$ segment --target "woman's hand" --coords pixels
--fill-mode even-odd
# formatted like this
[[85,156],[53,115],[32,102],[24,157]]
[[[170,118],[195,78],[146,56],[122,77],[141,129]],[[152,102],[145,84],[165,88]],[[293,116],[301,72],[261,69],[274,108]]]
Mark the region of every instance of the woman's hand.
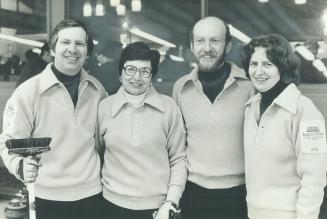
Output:
[[173,205],[169,202],[164,202],[160,208],[159,209],[157,213],[154,217],[154,219],[169,219],[169,211],[172,206]]
[[38,175],[39,166],[40,168],[42,165],[40,161],[41,158],[40,155],[36,155],[35,157],[29,156],[25,158],[24,158],[20,161],[19,166],[18,173],[21,179],[22,180],[26,183],[33,183],[36,179]]

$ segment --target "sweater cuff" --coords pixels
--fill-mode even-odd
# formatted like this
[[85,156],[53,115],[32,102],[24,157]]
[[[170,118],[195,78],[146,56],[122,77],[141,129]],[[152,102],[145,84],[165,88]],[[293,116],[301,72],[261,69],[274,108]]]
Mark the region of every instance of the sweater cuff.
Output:
[[178,205],[179,205],[179,201],[182,195],[183,191],[183,190],[180,186],[174,185],[170,185],[172,186],[169,186],[168,192],[167,194],[166,201],[171,201],[177,204]]

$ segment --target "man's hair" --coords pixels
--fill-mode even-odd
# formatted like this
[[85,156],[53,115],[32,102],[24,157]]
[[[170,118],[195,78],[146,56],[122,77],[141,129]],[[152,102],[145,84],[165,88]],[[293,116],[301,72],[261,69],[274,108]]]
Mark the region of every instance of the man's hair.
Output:
[[[227,46],[230,41],[231,43],[232,38],[231,36],[229,27],[225,21],[217,17],[206,17],[202,19],[200,20],[202,20],[210,18],[216,18],[223,22],[223,23],[225,27],[225,45]],[[190,32],[189,37],[191,44],[193,44],[194,38],[194,33],[193,35],[194,27],[199,21],[197,21],[193,26]]]
[[89,55],[91,55],[94,46],[92,37],[84,24],[78,21],[73,20],[69,19],[65,19],[67,20],[63,20],[57,24],[52,33],[50,39],[50,48],[54,51],[55,51],[55,47],[58,39],[58,35],[59,31],[66,28],[75,27],[79,27],[83,29],[85,31],[86,35],[87,53]]
[[300,60],[298,56],[294,53],[289,42],[288,42],[286,38],[281,35],[277,34],[271,34],[267,35],[263,35],[253,38],[248,44],[244,46],[241,52],[241,56],[244,68],[246,72],[246,76],[249,77],[249,72],[248,72],[250,61],[256,47],[261,47],[266,48],[266,54],[268,59],[275,65],[276,65],[279,71],[282,82],[287,85],[291,83],[299,84],[300,78],[299,74]]
[[40,54],[41,58],[46,52],[49,53],[50,52],[50,48],[48,43],[46,41],[41,48],[41,53]]
[[151,63],[152,72],[152,76],[155,76],[158,70],[158,67],[160,59],[160,53],[156,50],[150,49],[145,43],[141,42],[136,42],[128,45],[123,49],[119,62],[119,74],[122,74],[122,70],[124,66],[125,62],[129,61],[138,60],[145,60],[145,61],[149,60]]

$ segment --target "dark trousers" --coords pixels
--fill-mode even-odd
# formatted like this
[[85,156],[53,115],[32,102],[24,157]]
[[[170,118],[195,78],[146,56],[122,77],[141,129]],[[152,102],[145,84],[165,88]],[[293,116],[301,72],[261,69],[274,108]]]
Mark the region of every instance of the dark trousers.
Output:
[[153,219],[153,213],[159,209],[136,210],[134,210],[121,207],[114,204],[110,202],[103,198],[103,207],[102,211],[103,215],[102,214],[102,219]]
[[102,194],[97,194],[97,195],[75,201],[57,201],[47,200],[39,198],[36,198],[35,202],[36,206],[36,218],[39,219],[100,219],[101,213],[101,206]]
[[207,189],[189,181],[187,181],[185,190],[183,194],[182,198],[180,202],[182,213],[182,219],[247,219],[246,190],[245,185],[243,185],[225,189]]
[[320,208],[319,219],[327,219],[327,187],[325,187],[324,191],[324,195],[323,202]]

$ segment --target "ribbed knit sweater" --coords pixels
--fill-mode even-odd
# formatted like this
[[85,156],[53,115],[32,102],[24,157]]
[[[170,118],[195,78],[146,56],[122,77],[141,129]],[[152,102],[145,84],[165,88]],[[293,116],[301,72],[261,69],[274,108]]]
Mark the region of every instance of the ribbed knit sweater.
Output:
[[104,165],[102,171],[103,192],[104,198],[121,207],[130,209],[139,210],[159,208],[165,200],[169,200],[178,203],[184,190],[187,174],[185,163],[186,156],[185,149],[185,131],[180,110],[173,99],[167,96],[157,93],[155,89],[151,87],[145,97],[143,105],[135,107],[127,101],[122,88],[114,95],[108,97],[100,103],[98,115],[99,119],[100,133],[103,138],[105,144]]
[[37,178],[35,182],[35,191],[36,197],[49,200],[62,201],[73,201],[81,199],[97,194],[102,191],[100,176],[100,161],[99,156],[95,148],[95,131],[97,119],[97,111],[100,100],[104,98],[106,94],[104,89],[100,83],[82,69],[79,90],[79,98],[75,108],[67,89],[58,80],[51,69],[51,64],[49,64],[44,71],[21,84],[14,92],[8,101],[6,105],[4,113],[3,132],[0,136],[0,154],[6,166],[12,174],[17,175],[18,163],[21,158],[18,156],[9,155],[5,143],[6,139],[18,138],[41,137],[51,137],[50,151],[41,155],[41,159],[42,167],[40,167]]
[[311,100],[303,96],[293,83],[286,88],[277,96],[262,115],[259,121],[260,114],[259,111],[260,108],[261,94],[258,94],[251,98],[246,105],[245,118],[245,162],[248,212],[251,219],[318,219],[319,210],[324,194],[323,190],[326,183],[327,157],[327,152],[325,126],[324,118],[314,105]]
[[188,180],[208,189],[228,188],[244,184],[244,160],[243,137],[244,105],[249,98],[254,94],[254,89],[251,83],[246,77],[244,71],[239,68],[234,64],[230,63],[231,67],[230,75],[226,81],[223,89],[212,103],[203,92],[202,86],[198,78],[198,69],[194,69],[190,74],[184,76],[176,82],[173,92],[173,96],[181,109],[185,123],[187,134],[187,145],[186,149],[187,155],[187,166],[189,173]]

